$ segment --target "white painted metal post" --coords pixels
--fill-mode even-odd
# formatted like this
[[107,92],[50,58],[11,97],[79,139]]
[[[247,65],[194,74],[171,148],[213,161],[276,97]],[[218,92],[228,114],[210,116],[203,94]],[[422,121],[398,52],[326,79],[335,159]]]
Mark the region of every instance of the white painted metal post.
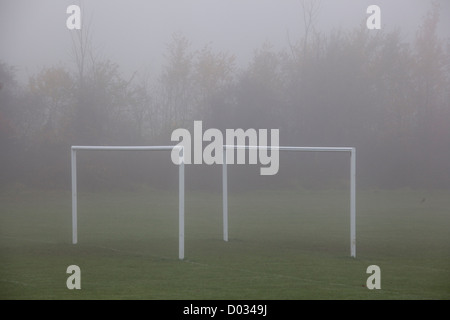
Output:
[[72,149],[71,150],[71,163],[72,185],[72,243],[75,244],[77,243],[77,184],[76,163],[76,150]]
[[228,241],[228,204],[227,183],[227,161],[226,163],[227,155],[227,150],[226,146],[223,150],[223,160],[222,169],[223,191],[223,239],[224,241]]
[[351,240],[351,257],[356,257],[356,149],[352,147],[351,154],[351,170],[350,176],[351,184],[350,189],[351,187],[350,194],[350,212],[351,218],[350,216]]
[[179,176],[179,258],[180,260],[184,259],[184,231],[185,227],[184,218],[184,195],[185,191],[184,184],[184,150],[185,149],[181,148],[180,153]]

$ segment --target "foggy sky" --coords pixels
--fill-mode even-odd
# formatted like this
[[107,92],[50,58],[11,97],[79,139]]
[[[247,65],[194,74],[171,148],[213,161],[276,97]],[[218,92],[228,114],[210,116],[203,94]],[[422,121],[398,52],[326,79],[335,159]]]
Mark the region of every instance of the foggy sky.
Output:
[[[209,43],[215,50],[234,54],[239,65],[245,65],[259,46],[266,41],[281,49],[288,45],[288,34],[291,41],[298,40],[304,33],[300,0],[116,0],[92,0],[88,1],[68,0],[0,0],[0,60],[16,67],[20,80],[25,80],[45,66],[66,65],[70,61],[70,33],[65,24],[67,18],[66,9],[69,4],[81,5],[83,26],[90,24],[96,53],[119,64],[125,73],[140,70],[158,74],[164,53],[173,33],[180,32],[192,42],[193,48],[201,48]],[[326,32],[334,28],[348,29],[365,22],[367,18],[366,8],[372,4],[380,5],[382,17],[382,28],[387,31],[400,28],[405,41],[411,39],[421,22],[423,16],[430,7],[430,0],[322,0],[316,27],[319,31]],[[450,1],[440,0],[441,12],[439,30],[441,37],[450,38]]]

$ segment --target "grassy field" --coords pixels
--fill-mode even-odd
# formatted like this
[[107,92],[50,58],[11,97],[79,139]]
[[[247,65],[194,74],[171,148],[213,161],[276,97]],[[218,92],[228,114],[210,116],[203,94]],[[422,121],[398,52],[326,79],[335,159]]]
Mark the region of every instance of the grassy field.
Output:
[[[153,190],[118,193],[80,193],[79,198],[79,244],[71,245],[71,193],[61,191],[49,192],[20,190],[4,192],[0,195],[0,299],[281,299],[450,299],[450,197],[448,191],[357,191],[357,259],[350,257],[349,232],[349,204],[347,191],[313,191],[303,190],[257,191],[241,194],[230,194],[230,242],[222,242],[221,194],[188,192],[186,196],[186,260],[178,261],[178,209],[177,194]],[[66,286],[66,268],[74,264],[81,268],[81,290],[68,290]],[[374,264],[381,268],[381,290],[366,289],[367,267]]]

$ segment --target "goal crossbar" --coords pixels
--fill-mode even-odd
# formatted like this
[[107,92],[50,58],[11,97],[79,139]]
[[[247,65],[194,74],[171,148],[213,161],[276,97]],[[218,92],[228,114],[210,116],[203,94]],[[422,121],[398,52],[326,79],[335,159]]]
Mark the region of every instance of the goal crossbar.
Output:
[[237,145],[224,145],[223,148],[222,176],[223,198],[223,240],[228,242],[228,190],[227,161],[226,163],[228,149],[243,149],[252,150],[256,149],[286,151],[295,151],[299,152],[303,151],[322,152],[350,152],[350,253],[351,257],[356,257],[356,182],[355,184],[356,176],[356,149],[353,147],[307,147],[285,146],[259,146]]
[[179,164],[179,255],[179,259],[184,259],[184,196],[185,192],[184,187],[184,150],[182,146],[176,145],[178,146],[71,146],[71,166],[72,188],[72,241],[75,245],[78,241],[77,216],[77,176],[76,153],[79,150],[104,151],[171,151],[174,149],[179,149],[179,155],[180,159]]

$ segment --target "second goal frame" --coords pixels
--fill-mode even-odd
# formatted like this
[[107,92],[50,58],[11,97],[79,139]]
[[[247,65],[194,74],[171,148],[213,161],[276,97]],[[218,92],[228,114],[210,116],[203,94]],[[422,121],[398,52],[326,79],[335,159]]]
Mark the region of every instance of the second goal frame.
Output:
[[271,150],[301,152],[305,151],[316,152],[350,152],[350,253],[351,257],[356,257],[356,180],[356,149],[353,147],[306,147],[284,146],[258,146],[236,145],[224,145],[223,148],[222,178],[223,190],[223,240],[228,242],[228,191],[227,160],[227,149],[267,149]]

